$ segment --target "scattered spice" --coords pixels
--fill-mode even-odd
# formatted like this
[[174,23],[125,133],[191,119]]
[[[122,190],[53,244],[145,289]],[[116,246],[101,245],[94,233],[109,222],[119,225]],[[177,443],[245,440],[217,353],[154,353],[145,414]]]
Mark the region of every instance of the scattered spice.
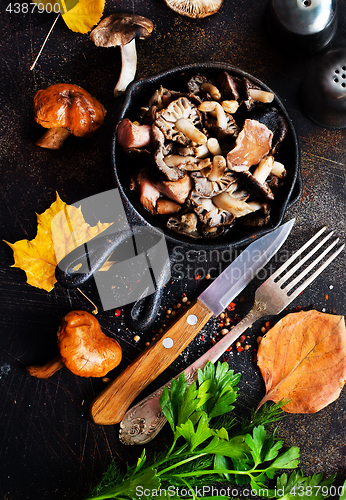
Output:
[[328,294],[325,295],[325,300],[328,300],[329,298]]
[[232,302],[227,306],[227,310],[229,311],[233,311],[235,309],[236,305],[234,302]]

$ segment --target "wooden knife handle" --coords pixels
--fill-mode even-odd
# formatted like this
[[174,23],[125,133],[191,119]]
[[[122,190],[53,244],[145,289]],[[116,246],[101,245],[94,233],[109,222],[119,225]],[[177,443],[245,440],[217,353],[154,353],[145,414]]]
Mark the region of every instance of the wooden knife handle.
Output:
[[212,312],[198,299],[162,336],[140,354],[115,380],[111,382],[93,402],[90,410],[93,421],[98,424],[107,425],[119,423],[122,419],[130,405],[142,390],[146,387],[172,363],[204,326],[212,316]]

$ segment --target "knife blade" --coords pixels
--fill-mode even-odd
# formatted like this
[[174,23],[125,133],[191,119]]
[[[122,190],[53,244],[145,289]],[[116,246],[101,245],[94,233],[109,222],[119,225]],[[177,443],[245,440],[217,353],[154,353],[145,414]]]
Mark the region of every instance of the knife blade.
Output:
[[159,338],[126,367],[120,375],[107,386],[93,402],[90,409],[91,417],[95,423],[103,425],[112,425],[121,421],[130,405],[139,394],[146,387],[172,363],[205,325],[213,315],[217,316],[255,276],[280,248],[288,236],[294,224],[295,218],[250,244],[191,305],[187,311]]

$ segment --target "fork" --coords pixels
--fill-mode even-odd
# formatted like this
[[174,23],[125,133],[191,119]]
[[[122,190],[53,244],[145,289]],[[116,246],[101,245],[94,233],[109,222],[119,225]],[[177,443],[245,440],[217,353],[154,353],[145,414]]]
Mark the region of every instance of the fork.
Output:
[[[188,383],[191,384],[197,377],[197,370],[203,368],[210,361],[215,363],[220,357],[233,343],[243,333],[256,321],[263,316],[277,315],[299,295],[337,256],[345,248],[344,244],[322,262],[316,270],[300,283],[331,251],[340,242],[338,237],[297,275],[289,283],[288,279],[295,275],[311,258],[333,236],[333,230],[329,233],[295,264],[294,263],[322,234],[327,228],[323,227],[288,259],[264,282],[257,288],[252,308],[246,316],[226,335],[216,344],[187,368],[183,372]],[[152,440],[162,428],[166,421],[160,407],[159,399],[165,386],[170,386],[171,381],[141,401],[127,412],[120,424],[119,438],[125,444],[144,444]]]

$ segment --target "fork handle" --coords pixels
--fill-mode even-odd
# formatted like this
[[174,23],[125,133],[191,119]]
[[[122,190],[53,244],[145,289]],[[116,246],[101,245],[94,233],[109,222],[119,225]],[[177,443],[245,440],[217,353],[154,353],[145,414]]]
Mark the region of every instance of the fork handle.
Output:
[[[159,399],[165,386],[170,387],[171,381],[169,382],[128,410],[121,421],[119,434],[121,442],[127,445],[144,444],[150,441],[160,432],[166,421],[166,419],[161,411]],[[268,314],[265,304],[259,302],[255,300],[253,307],[249,312],[237,325],[232,328],[230,332],[204,354],[188,367],[184,371],[186,379],[190,385],[196,379],[198,369],[202,369],[208,361],[215,363],[240,335],[246,331],[256,320]],[[174,377],[178,378],[181,374]]]

